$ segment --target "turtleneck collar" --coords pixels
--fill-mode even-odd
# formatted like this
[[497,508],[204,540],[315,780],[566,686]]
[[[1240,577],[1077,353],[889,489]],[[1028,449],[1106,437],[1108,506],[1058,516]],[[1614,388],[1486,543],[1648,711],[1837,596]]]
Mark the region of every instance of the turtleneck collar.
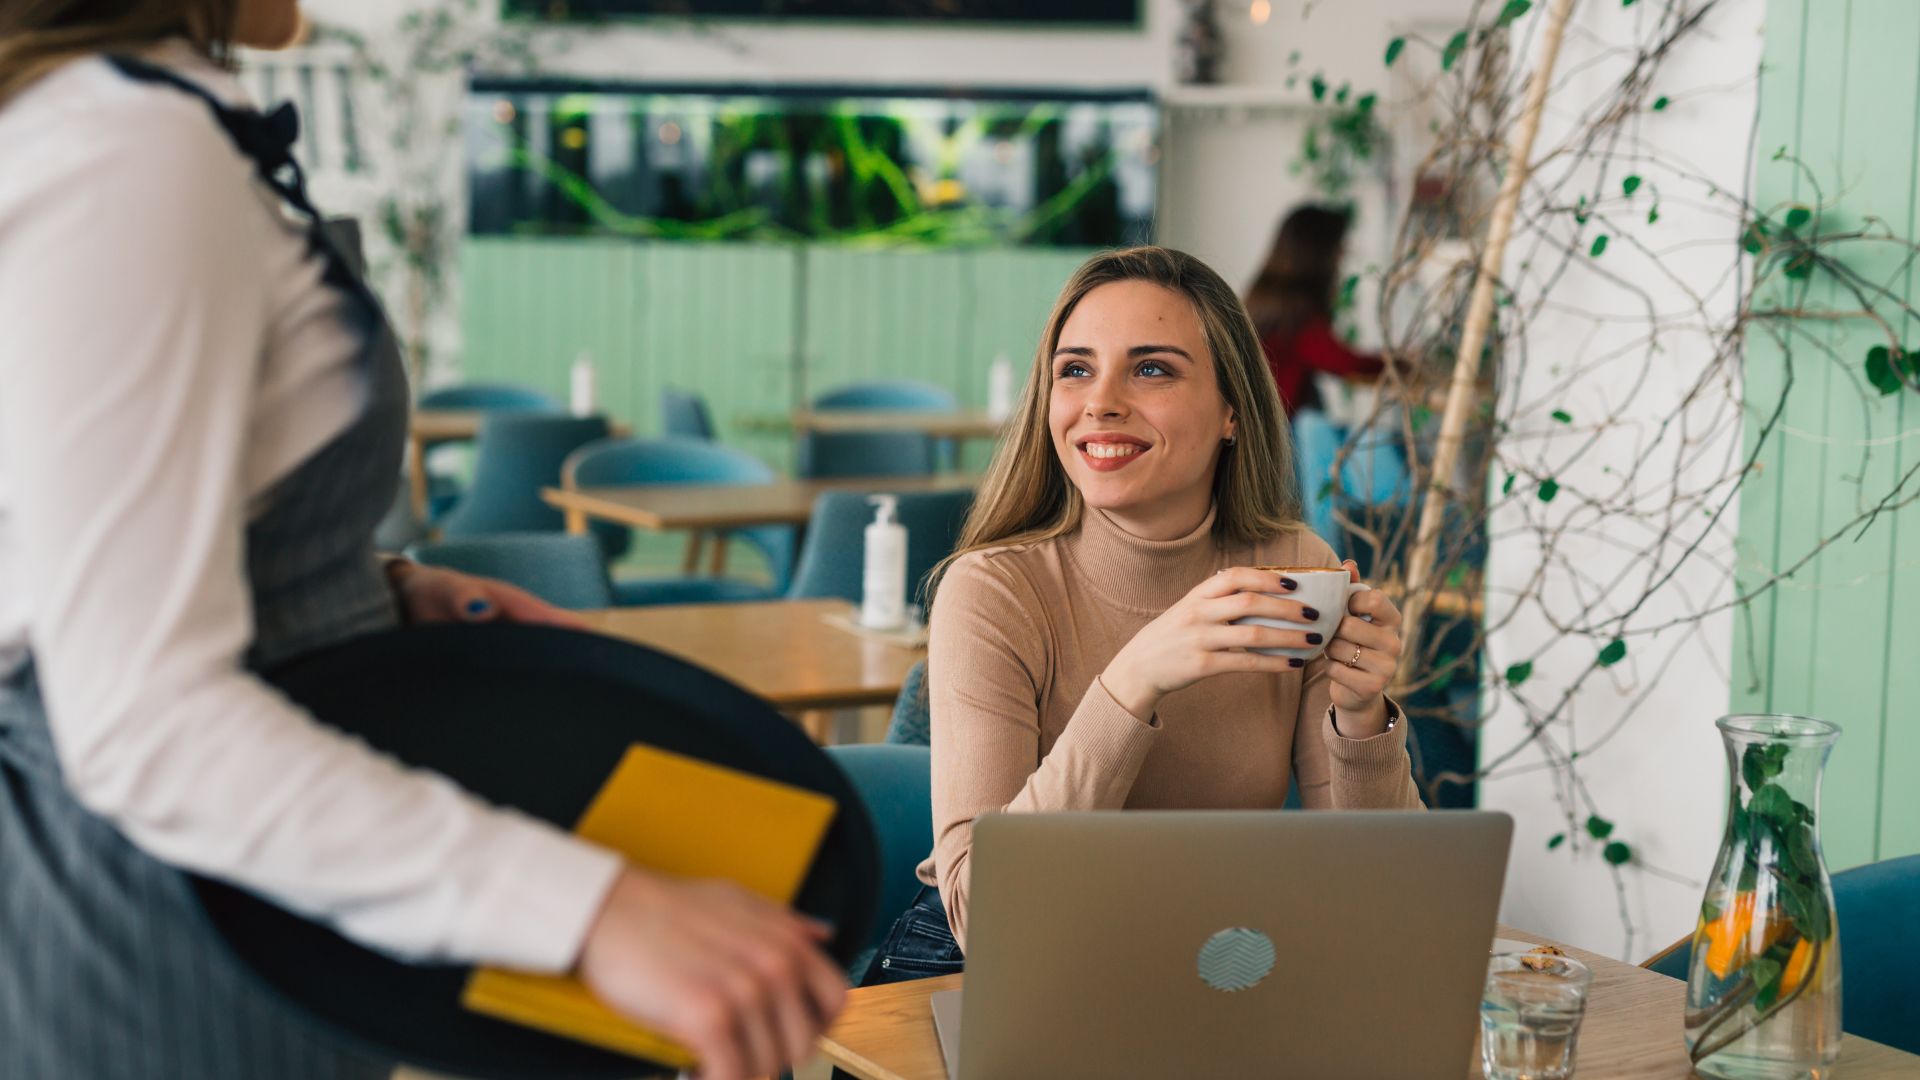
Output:
[[1224,557],[1214,537],[1215,508],[1210,505],[1206,516],[1191,533],[1171,540],[1148,540],[1130,533],[1103,511],[1085,506],[1078,529],[1061,538],[1071,573],[1082,587],[1114,606],[1133,612],[1160,613],[1189,592],[1196,584],[1224,565]]

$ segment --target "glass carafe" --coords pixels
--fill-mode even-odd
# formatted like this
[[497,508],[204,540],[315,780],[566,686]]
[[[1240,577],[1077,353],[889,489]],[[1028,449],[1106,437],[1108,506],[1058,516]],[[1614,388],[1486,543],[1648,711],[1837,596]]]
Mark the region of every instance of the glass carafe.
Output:
[[1693,937],[1685,1018],[1687,1044],[1698,1075],[1729,1080],[1780,1080],[1828,1077],[1839,1055],[1841,1035],[1841,961],[1833,897],[1818,832],[1820,786],[1825,763],[1840,733],[1837,725],[1809,718],[1775,715],[1734,715],[1719,720],[1730,772],[1727,824]]

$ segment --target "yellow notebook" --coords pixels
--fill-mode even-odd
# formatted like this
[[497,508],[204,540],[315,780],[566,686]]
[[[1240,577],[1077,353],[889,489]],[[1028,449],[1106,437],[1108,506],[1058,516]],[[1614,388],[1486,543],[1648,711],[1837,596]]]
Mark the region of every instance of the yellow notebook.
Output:
[[[730,879],[769,899],[788,905],[801,887],[837,807],[827,796],[647,746],[631,746],[577,825],[576,835],[626,855],[636,865],[676,876]],[[469,1010],[685,1069],[697,1063],[684,1047],[624,1018],[602,1004],[575,978],[480,968],[468,981],[461,1002]]]

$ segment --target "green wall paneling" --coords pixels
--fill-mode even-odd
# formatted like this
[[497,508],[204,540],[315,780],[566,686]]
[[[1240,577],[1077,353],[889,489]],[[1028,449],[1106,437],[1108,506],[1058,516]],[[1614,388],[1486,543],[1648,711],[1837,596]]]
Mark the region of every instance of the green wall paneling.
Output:
[[[1920,642],[1914,613],[1920,601],[1920,521],[1910,509],[1882,517],[1860,540],[1837,543],[1768,593],[1736,622],[1733,708],[1812,714],[1843,726],[1824,790],[1823,843],[1836,868],[1920,850],[1920,804],[1898,779],[1902,769],[1920,766],[1920,718],[1904,704],[1920,692],[1920,670],[1901,656]],[[1920,85],[1903,53],[1920,35],[1920,7],[1901,0],[1771,0],[1760,99],[1754,202],[1764,209],[1825,199],[1820,227],[1827,231],[1857,228],[1872,214],[1909,237],[1916,232],[1914,164],[1920,121]],[[1907,394],[1880,400],[1865,383],[1860,360],[1881,335],[1864,319],[1845,322],[1808,320],[1749,335],[1747,358],[1749,444],[1791,375],[1785,412],[1742,497],[1739,579],[1747,588],[1802,556],[1861,512],[1872,494],[1889,490],[1920,445],[1908,442]],[[1907,295],[1911,287],[1896,255],[1854,244],[1844,255],[1852,268]],[[1817,273],[1802,296],[1789,286],[1766,300],[1822,307],[1849,306],[1832,278]],[[1802,165],[1773,158],[1785,146]]]

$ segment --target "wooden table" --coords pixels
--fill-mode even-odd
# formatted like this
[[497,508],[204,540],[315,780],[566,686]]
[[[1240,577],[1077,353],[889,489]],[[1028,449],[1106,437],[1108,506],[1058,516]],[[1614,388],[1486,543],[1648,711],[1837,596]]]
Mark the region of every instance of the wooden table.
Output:
[[[1682,1035],[1683,982],[1624,963],[1571,948],[1567,951],[1593,968],[1595,979],[1577,1047],[1576,1080],[1680,1080],[1692,1076]],[[945,1080],[946,1075],[927,1000],[933,992],[961,987],[964,976],[958,975],[851,991],[843,1015],[820,1041],[821,1050],[834,1064],[864,1080]],[[1909,1080],[1920,1075],[1920,1057],[1852,1036],[1846,1037],[1837,1074],[1847,1080]],[[1550,939],[1501,926],[1498,935],[1541,943]],[[1481,1077],[1477,1046],[1468,1076]],[[1204,1062],[1196,1061],[1195,1075],[1204,1074]]]
[[833,410],[811,411],[802,410],[792,414],[791,420],[795,432],[816,432],[824,434],[912,432],[945,439],[998,438],[1006,421],[991,418],[983,411],[931,412],[900,410]]
[[729,529],[765,525],[805,526],[816,498],[826,491],[913,493],[974,488],[979,477],[946,473],[937,476],[787,480],[751,485],[654,485],[543,489],[543,500],[566,513],[569,531],[582,532],[590,517],[648,530]]
[[827,599],[623,608],[581,612],[597,631],[659,649],[713,671],[786,711],[893,704],[911,667],[925,656],[925,651],[860,635],[824,622],[825,614],[850,609],[844,601]]

